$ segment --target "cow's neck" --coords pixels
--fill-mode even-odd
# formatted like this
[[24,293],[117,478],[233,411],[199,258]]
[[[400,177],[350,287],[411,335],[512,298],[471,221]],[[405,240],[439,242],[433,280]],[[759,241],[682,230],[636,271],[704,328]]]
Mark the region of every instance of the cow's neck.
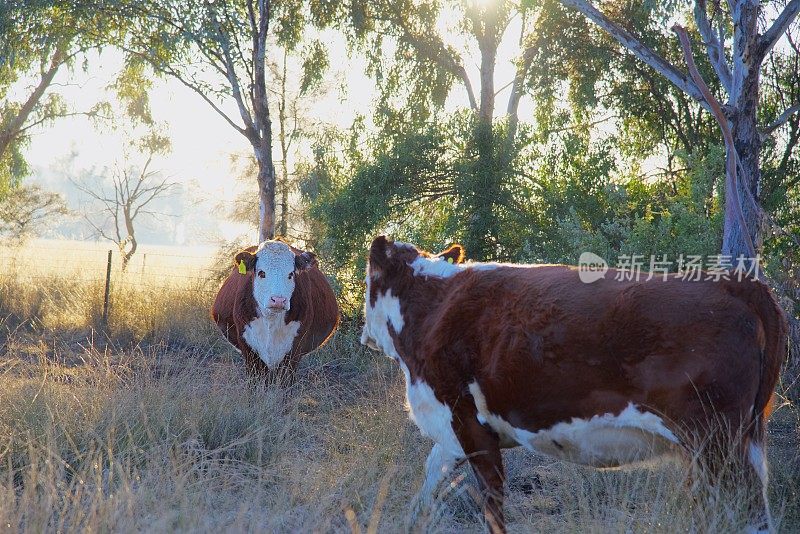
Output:
[[414,276],[412,283],[407,283],[397,287],[390,287],[393,294],[399,299],[401,312],[403,317],[404,327],[400,333],[390,331],[401,358],[409,373],[412,380],[416,379],[420,374],[423,362],[419,352],[419,345],[413,341],[426,337],[426,323],[425,318],[435,311],[442,303],[442,298],[447,280],[438,278],[419,276]]

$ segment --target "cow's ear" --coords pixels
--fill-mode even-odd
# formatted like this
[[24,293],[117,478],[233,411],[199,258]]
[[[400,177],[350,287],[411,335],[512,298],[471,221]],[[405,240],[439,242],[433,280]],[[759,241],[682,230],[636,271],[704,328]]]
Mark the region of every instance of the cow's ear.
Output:
[[437,255],[452,264],[459,264],[464,262],[465,258],[465,252],[463,246],[459,244],[454,244],[442,252]]
[[317,266],[317,262],[316,255],[310,252],[303,252],[296,255],[295,258],[295,267],[297,271],[303,271]]
[[238,253],[237,253],[234,259],[234,262],[240,273],[244,274],[244,272],[251,271],[255,269],[256,259],[256,255],[246,250],[244,250]]
[[369,258],[369,263],[371,267],[379,269],[383,268],[387,263],[393,244],[387,239],[385,235],[382,235],[375,238],[371,244]]

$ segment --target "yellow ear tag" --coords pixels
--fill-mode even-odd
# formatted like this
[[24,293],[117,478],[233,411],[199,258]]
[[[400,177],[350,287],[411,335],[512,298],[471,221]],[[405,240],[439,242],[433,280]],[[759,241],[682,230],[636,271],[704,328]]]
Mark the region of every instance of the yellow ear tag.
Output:
[[238,267],[238,270],[240,274],[245,275],[247,271],[245,264],[243,260],[240,260]]
[[453,264],[454,261],[452,257],[448,257],[447,260],[447,261],[449,264]]

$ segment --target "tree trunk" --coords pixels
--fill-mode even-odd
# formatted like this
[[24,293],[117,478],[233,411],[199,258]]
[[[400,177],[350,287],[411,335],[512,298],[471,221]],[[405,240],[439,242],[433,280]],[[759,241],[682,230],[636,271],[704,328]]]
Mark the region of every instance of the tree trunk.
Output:
[[280,205],[281,209],[280,216],[278,223],[278,234],[282,236],[287,236],[288,226],[288,192],[289,188],[288,163],[288,155],[289,149],[286,130],[286,123],[287,119],[286,110],[287,103],[286,90],[287,64],[288,51],[284,50],[282,69],[280,101],[278,105],[279,115],[279,139],[281,154],[281,176],[280,191],[281,201]]
[[[738,175],[739,179],[739,194],[741,207],[750,237],[758,253],[761,247],[760,215],[753,201],[758,199],[758,185],[760,181],[760,152],[761,144],[756,122],[757,82],[748,98],[753,101],[744,108],[740,108],[737,117],[733,122],[734,144],[741,163]],[[722,254],[731,256],[734,260],[741,256],[748,258],[752,255],[745,235],[735,211],[735,196],[726,191]]]
[[[275,188],[276,182],[275,171],[271,155],[270,148],[265,149],[256,149],[255,153],[259,169],[257,180],[259,189],[259,241],[272,240],[275,236]],[[271,147],[271,143],[267,144]]]
[[288,207],[289,185],[288,171],[285,162],[282,169],[281,191],[280,189],[281,203],[281,209],[278,227],[278,231],[279,235],[286,237],[288,233]]
[[[135,235],[134,221],[131,212],[131,205],[123,206],[123,213],[127,236],[126,238],[119,243],[119,247],[122,260],[122,271],[126,270],[130,260],[136,252],[138,245]],[[127,244],[130,243],[130,249],[126,251]]]
[[[138,245],[136,240],[133,236],[129,236],[129,239],[126,240],[119,244],[119,248],[122,263],[121,268],[124,273],[128,266],[130,261],[134,255],[137,249]],[[126,251],[127,244],[130,243],[130,249]]]
[[486,12],[483,33],[477,37],[481,56],[480,75],[481,83],[479,117],[481,123],[485,125],[492,123],[495,103],[495,97],[494,78],[497,50],[497,12]]
[[[248,6],[252,21],[253,41],[252,61],[253,65],[252,84],[250,90],[253,113],[253,123],[247,129],[247,135],[254,149],[259,169],[257,180],[259,189],[259,241],[274,239],[275,233],[275,171],[272,155],[272,139],[271,122],[267,96],[265,67],[266,53],[266,42],[269,25],[271,4],[269,0],[257,0],[257,11],[250,0]],[[256,10],[258,17],[256,25]]]
[[470,156],[476,158],[470,173],[462,178],[461,183],[457,186],[461,191],[464,212],[467,214],[464,244],[471,258],[480,261],[497,259],[495,245],[498,239],[497,230],[498,223],[495,213],[498,192],[501,186],[502,170],[497,168],[495,159],[493,121],[495,102],[494,78],[498,43],[498,6],[494,6],[494,10],[489,9],[481,16],[482,20],[474,20],[473,30],[478,42],[481,55],[480,70],[480,103],[477,116],[477,121],[473,129]]
[[478,261],[497,260],[494,245],[497,240],[497,222],[495,214],[495,205],[499,191],[502,171],[496,167],[494,159],[494,138],[492,124],[479,121],[473,128],[472,150],[476,159],[469,174],[462,179],[464,211],[467,216],[466,232],[464,243],[470,257]]
[[[735,267],[737,258],[742,257],[748,258],[758,253],[761,247],[760,214],[754,203],[759,197],[761,141],[757,123],[757,114],[759,98],[759,78],[760,66],[754,56],[758,46],[758,3],[738,2],[738,9],[734,10],[734,29],[733,84],[729,102],[736,111],[731,123],[735,149],[741,164],[738,174],[739,184],[739,198],[747,229],[743,229],[736,213],[735,196],[730,191],[726,191],[722,254],[731,256]],[[744,231],[748,232],[756,251],[751,251]]]

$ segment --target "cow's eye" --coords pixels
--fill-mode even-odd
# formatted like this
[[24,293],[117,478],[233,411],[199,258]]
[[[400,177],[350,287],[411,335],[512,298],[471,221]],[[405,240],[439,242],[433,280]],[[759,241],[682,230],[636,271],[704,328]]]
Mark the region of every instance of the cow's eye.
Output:
[[290,272],[288,276],[289,279],[292,279],[294,275],[294,272]]
[[265,278],[265,272],[263,271],[258,271],[258,274],[259,278]]

